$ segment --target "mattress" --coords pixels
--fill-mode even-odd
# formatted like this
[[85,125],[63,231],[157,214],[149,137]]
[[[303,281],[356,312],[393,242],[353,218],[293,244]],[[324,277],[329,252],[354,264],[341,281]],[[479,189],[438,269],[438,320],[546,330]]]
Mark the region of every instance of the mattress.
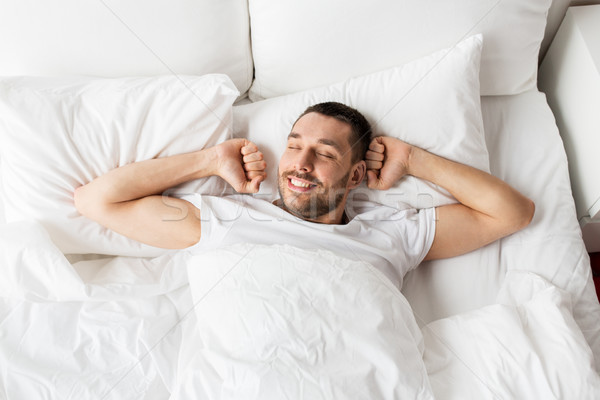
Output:
[[[0,266],[2,273],[0,307],[0,395],[10,399],[35,398],[182,399],[200,396],[217,397],[209,381],[225,358],[222,354],[202,353],[213,338],[206,335],[219,324],[236,340],[220,307],[207,311],[205,299],[196,287],[204,285],[206,294],[219,284],[220,280],[195,279],[191,270],[179,266],[190,262],[187,252],[170,253],[156,258],[109,257],[105,256],[70,257],[68,262],[52,243],[41,226],[32,221],[0,226]],[[418,325],[425,333],[425,350],[438,321],[495,306],[506,289],[506,278],[532,273],[564,294],[563,300],[592,350],[596,360],[600,360],[600,310],[592,283],[589,262],[581,237],[571,193],[565,153],[551,112],[542,93],[531,91],[519,95],[481,98],[492,172],[535,201],[536,213],[531,225],[524,230],[474,252],[450,259],[426,262],[406,277],[402,291]],[[386,299],[397,303],[397,315],[407,316],[405,304],[387,292],[385,282],[372,279],[376,292],[366,303],[387,309]],[[377,344],[358,339],[354,345],[337,349],[354,354],[376,352]],[[248,376],[235,376],[238,387],[221,389],[221,396],[258,384]],[[401,386],[401,374],[386,379],[374,379],[365,387]],[[400,371],[402,363],[390,364],[390,353],[377,358],[378,366]],[[333,332],[332,340],[340,341],[335,324],[318,327],[320,332]],[[364,278],[364,265],[349,265],[349,270]],[[420,349],[424,345],[417,330],[408,329]],[[431,375],[434,389],[439,390],[438,380]],[[395,398],[392,391],[380,398]],[[366,333],[351,331],[359,338]],[[300,386],[299,393],[312,386]],[[419,398],[431,398],[422,393]]]

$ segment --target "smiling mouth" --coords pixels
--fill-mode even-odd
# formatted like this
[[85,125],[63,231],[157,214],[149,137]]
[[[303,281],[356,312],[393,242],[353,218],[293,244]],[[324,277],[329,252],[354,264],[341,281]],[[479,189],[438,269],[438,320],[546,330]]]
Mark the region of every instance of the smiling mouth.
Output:
[[317,185],[304,180],[301,180],[294,177],[288,177],[288,188],[289,188],[294,191],[299,192],[304,192],[308,191],[317,186]]

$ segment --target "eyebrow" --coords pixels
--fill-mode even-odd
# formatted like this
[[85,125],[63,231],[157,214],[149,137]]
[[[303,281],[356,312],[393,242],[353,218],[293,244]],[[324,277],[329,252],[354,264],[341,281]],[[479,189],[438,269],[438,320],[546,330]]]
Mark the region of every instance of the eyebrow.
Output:
[[[323,138],[318,140],[318,143],[330,146],[336,149],[338,153],[342,153],[342,150],[340,145],[336,142],[332,140]],[[288,136],[288,139],[292,138],[297,139],[301,138],[300,134],[295,132],[291,132]]]

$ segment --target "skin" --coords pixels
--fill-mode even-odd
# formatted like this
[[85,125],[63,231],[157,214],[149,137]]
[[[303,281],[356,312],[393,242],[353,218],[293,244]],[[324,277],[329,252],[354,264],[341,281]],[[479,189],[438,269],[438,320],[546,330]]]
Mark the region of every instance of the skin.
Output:
[[278,173],[278,185],[283,209],[297,216],[310,221],[329,224],[338,224],[342,222],[346,200],[349,192],[359,184],[365,176],[366,166],[365,160],[352,164],[352,150],[349,139],[351,134],[350,126],[333,118],[315,113],[309,113],[297,121],[288,137],[287,147],[279,162]]
[[427,180],[447,189],[460,203],[436,207],[436,230],[432,246],[425,259],[448,258],[469,252],[522,229],[530,223],[536,210],[533,202],[501,180],[487,173],[471,167],[445,159],[394,138],[378,137],[372,141],[366,156],[368,170],[368,188],[382,190],[389,188],[406,174]]
[[89,183],[76,189],[74,193],[74,204],[81,214],[112,230],[137,241],[162,248],[177,249],[188,247],[198,242],[201,230],[199,210],[187,201],[160,195],[165,190],[187,181],[215,175],[225,179],[239,193],[255,193],[266,176],[265,169],[266,165],[254,144],[244,139],[232,139],[213,147],[194,152],[133,163],[112,170]]
[[[288,146],[280,160],[278,172],[282,209],[313,222],[329,224],[344,223],[344,208],[349,192],[367,178],[368,187],[374,190],[386,190],[407,174],[424,179],[447,189],[460,203],[436,208],[436,230],[433,243],[426,259],[446,258],[469,252],[517,231],[528,225],[533,217],[535,208],[533,202],[496,177],[468,166],[447,160],[394,138],[380,137],[373,139],[364,160],[353,163],[349,139],[350,127],[344,123],[316,113],[308,113],[296,122],[288,138]],[[266,176],[266,166],[262,154],[254,144],[244,139],[234,139],[201,151],[135,163],[115,169],[76,190],[73,200],[80,213],[115,231],[138,241],[163,248],[185,248],[200,241],[201,225],[198,209],[185,200],[161,196],[162,192],[183,182],[213,175],[220,176],[241,193],[256,193]]]

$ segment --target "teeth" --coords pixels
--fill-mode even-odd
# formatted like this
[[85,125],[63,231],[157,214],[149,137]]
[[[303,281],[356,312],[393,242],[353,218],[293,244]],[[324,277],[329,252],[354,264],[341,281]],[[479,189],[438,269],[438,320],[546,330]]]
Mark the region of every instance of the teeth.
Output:
[[309,183],[306,183],[292,178],[291,181],[292,184],[297,187],[307,188],[311,186]]

